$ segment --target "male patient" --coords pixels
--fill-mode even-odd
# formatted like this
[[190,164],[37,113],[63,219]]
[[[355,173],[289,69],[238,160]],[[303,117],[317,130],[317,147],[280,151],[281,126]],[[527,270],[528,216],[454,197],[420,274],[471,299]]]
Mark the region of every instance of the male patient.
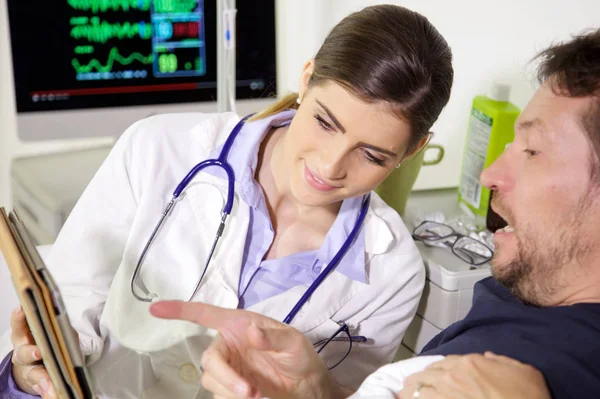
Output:
[[[550,48],[542,53],[539,73],[541,85],[517,121],[515,142],[481,176],[482,183],[496,192],[493,207],[511,226],[495,234],[497,252],[492,263],[493,277],[476,283],[472,309],[465,319],[454,324],[435,337],[425,348],[420,357],[386,366],[370,376],[357,393],[357,398],[396,392],[400,398],[548,397],[544,381],[552,398],[600,398],[600,29]],[[222,397],[256,397],[339,398],[347,394],[332,378],[310,345],[300,333],[273,320],[244,311],[217,309],[203,304],[155,303],[151,311],[158,317],[186,319],[218,329],[221,333],[203,359],[203,385]],[[483,374],[502,376],[502,366],[509,370],[502,395],[494,396],[488,390],[493,386],[483,384]],[[518,360],[484,355],[488,351]],[[543,373],[544,379],[536,377],[536,371],[531,366]],[[441,357],[429,355],[473,355]],[[403,376],[421,371],[404,380]]]

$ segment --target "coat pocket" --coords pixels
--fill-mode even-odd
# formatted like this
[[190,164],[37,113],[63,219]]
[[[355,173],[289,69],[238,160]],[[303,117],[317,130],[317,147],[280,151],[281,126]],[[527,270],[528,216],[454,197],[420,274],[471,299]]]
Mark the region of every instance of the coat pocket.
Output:
[[344,360],[350,352],[352,345],[356,345],[350,340],[352,329],[346,325],[344,321],[336,321],[328,318],[325,322],[305,334],[312,343],[315,349],[323,359],[330,369],[334,368]]

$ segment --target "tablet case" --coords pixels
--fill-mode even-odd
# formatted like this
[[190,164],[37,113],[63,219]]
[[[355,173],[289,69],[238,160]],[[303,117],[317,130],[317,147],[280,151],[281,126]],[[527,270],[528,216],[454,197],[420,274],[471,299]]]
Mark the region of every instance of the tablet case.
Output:
[[94,396],[90,378],[85,365],[84,358],[80,350],[76,334],[69,322],[65,307],[58,289],[36,248],[27,230],[14,211],[7,215],[5,209],[0,207],[0,248],[8,265],[14,287],[35,341],[41,352],[44,364],[59,397],[66,399],[92,399]]

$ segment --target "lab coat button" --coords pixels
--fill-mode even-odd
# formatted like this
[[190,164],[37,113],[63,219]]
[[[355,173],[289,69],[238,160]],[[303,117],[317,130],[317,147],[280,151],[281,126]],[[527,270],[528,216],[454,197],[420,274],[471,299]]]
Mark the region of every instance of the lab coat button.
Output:
[[198,373],[196,369],[193,364],[187,363],[188,364],[183,364],[179,369],[179,375],[182,380],[189,383],[193,383],[193,382],[197,381],[198,375]]

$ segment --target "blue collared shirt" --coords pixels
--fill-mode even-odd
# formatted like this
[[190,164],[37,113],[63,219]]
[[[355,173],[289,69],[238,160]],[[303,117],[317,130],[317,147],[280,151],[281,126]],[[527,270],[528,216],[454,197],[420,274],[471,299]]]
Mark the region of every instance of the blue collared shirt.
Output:
[[22,391],[17,387],[15,382],[12,376],[12,361],[11,363],[12,350],[2,361],[0,364],[0,399],[29,399],[38,398],[40,396],[30,395]]
[[[355,224],[360,212],[362,197],[349,198],[343,201],[339,213],[327,234],[320,249],[296,253],[277,259],[263,260],[274,239],[274,231],[267,207],[262,188],[255,179],[256,168],[258,163],[258,153],[261,142],[271,129],[289,125],[295,113],[292,109],[266,118],[246,123],[236,138],[227,159],[234,171],[236,178],[236,189],[242,200],[250,206],[249,225],[243,257],[238,293],[240,301],[239,308],[248,308],[255,304],[268,298],[284,292],[298,285],[310,285],[342,246]],[[357,281],[366,282],[364,247],[365,243],[364,230],[361,229],[357,238],[337,267],[337,271]],[[220,169],[211,169],[207,171],[213,175],[224,176]],[[211,158],[217,158],[222,150],[220,146],[211,153]]]

